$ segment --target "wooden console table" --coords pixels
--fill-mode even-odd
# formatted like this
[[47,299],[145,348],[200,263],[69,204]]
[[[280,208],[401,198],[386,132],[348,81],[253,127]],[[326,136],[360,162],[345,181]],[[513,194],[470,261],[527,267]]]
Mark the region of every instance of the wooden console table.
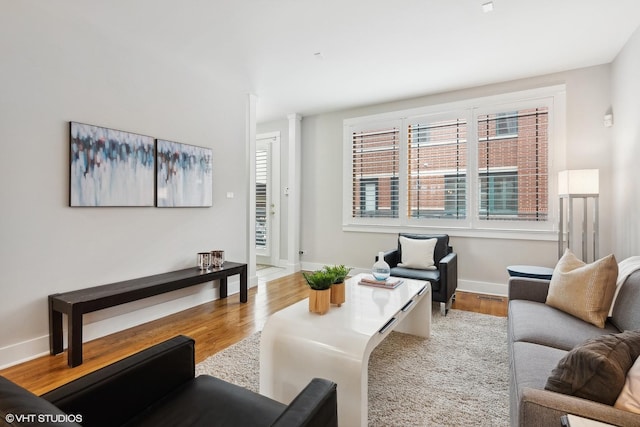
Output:
[[203,271],[196,267],[104,285],[62,293],[54,294],[48,296],[50,350],[51,356],[63,352],[63,338],[62,315],[66,313],[68,322],[68,366],[73,367],[82,364],[82,343],[83,315],[92,312],[184,288],[209,281],[220,280],[220,298],[227,298],[227,277],[240,274],[240,301],[246,304],[248,297],[247,272],[247,264],[226,261],[221,268]]

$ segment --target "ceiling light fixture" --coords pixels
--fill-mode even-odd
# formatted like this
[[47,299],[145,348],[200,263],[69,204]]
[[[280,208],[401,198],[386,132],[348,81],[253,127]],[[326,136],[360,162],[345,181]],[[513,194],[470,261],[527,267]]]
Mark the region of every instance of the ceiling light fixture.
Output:
[[484,13],[488,13],[493,11],[494,7],[494,5],[492,1],[482,4],[482,9]]

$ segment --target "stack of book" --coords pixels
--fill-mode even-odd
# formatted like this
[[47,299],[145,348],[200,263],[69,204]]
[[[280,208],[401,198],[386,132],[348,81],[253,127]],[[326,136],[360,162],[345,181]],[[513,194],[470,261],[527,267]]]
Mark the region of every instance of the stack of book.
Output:
[[365,274],[360,277],[359,284],[369,286],[380,287],[389,289],[393,289],[403,283],[403,279],[392,277],[390,277],[385,280],[380,280],[376,279],[373,275],[369,274]]

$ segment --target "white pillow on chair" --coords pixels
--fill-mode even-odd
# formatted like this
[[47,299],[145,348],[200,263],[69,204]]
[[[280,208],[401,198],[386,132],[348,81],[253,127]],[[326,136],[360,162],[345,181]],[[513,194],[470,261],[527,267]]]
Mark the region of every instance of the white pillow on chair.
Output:
[[411,239],[400,235],[401,255],[401,261],[398,266],[407,268],[431,270],[436,270],[434,263],[434,250],[437,242],[437,238],[427,239]]

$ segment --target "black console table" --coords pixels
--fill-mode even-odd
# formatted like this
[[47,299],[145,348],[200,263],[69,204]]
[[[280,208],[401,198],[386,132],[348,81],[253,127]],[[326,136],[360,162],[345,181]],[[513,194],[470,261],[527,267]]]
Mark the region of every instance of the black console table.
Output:
[[68,366],[73,367],[82,364],[82,338],[83,318],[84,314],[130,302],[215,280],[220,280],[220,298],[227,298],[227,277],[240,274],[240,301],[246,304],[248,297],[247,272],[247,264],[226,261],[221,268],[203,271],[196,267],[109,284],[62,293],[54,294],[48,296],[49,319],[50,353],[54,355],[63,352],[63,338],[62,315],[66,313],[68,322]]

